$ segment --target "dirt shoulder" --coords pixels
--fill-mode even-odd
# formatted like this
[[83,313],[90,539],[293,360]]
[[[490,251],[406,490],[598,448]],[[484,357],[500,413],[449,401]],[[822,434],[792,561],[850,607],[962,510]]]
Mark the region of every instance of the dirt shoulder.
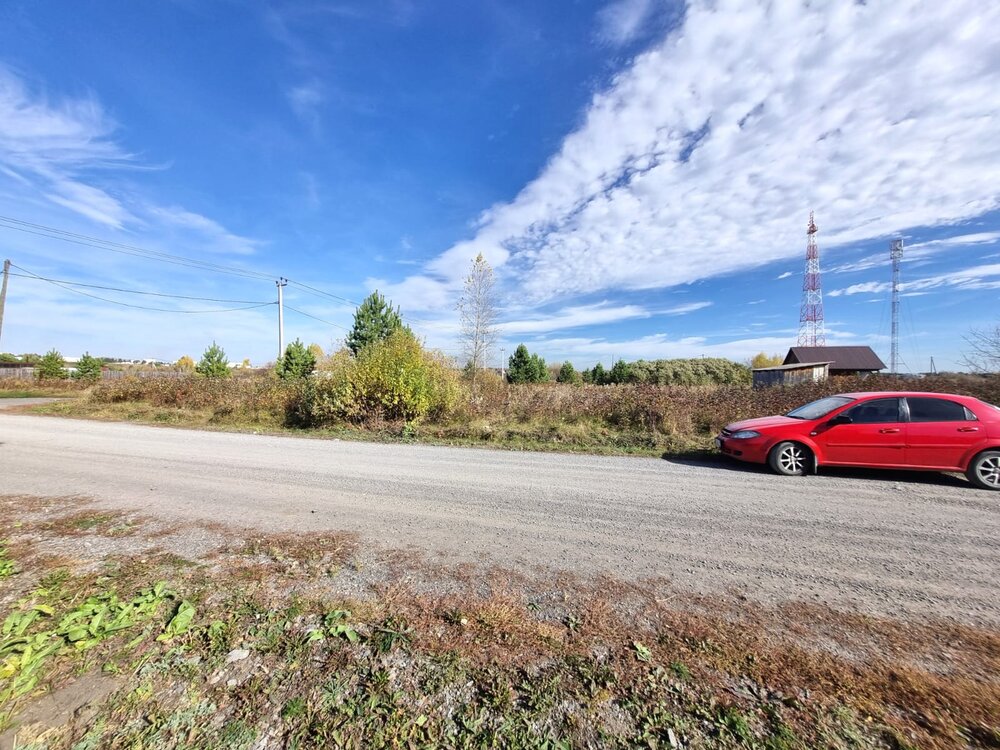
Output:
[[[856,615],[816,604],[759,605],[738,596],[694,596],[661,579],[634,580],[539,571],[527,574],[489,565],[459,565],[414,551],[371,546],[349,531],[279,534],[209,523],[172,523],[137,514],[111,511],[82,498],[3,496],[0,501],[6,536],[0,559],[0,611],[6,622],[0,641],[0,745],[43,748],[96,747],[527,747],[988,747],[1000,737],[996,719],[1000,698],[1000,637],[995,630],[931,618],[918,622]],[[24,660],[26,640],[36,647]]]

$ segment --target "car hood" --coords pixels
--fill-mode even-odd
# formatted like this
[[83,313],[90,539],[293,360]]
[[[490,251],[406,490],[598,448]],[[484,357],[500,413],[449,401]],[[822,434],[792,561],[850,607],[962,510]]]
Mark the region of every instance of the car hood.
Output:
[[769,417],[756,418],[732,423],[726,426],[726,430],[733,432],[740,430],[759,430],[765,428],[781,426],[792,424],[802,424],[803,420],[782,416],[767,416]]

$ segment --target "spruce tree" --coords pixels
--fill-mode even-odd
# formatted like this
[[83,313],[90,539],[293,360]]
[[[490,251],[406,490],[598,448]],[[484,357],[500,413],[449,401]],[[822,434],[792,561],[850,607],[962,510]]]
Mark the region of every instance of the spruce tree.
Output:
[[549,373],[544,358],[537,354],[531,354],[531,363],[533,371],[533,376],[531,382],[547,382],[549,379]]
[[404,327],[398,307],[394,309],[379,292],[375,291],[365,299],[355,312],[353,327],[346,337],[346,346],[355,355],[370,344],[384,340],[395,331]]
[[508,381],[515,384],[533,382],[535,371],[531,356],[527,348],[524,344],[520,344],[508,361]]
[[287,345],[284,355],[278,361],[275,368],[279,377],[283,379],[298,379],[306,377],[314,371],[316,366],[316,358],[311,349],[307,347],[297,338],[295,341]]
[[603,365],[599,362],[591,369],[591,382],[596,385],[604,385],[608,383],[607,374]]
[[621,384],[629,381],[631,373],[631,369],[629,364],[623,360],[616,361],[608,374],[606,379],[608,383]]
[[571,362],[565,360],[560,369],[557,378],[557,382],[562,383],[574,383],[578,381],[578,375]]
[[89,352],[85,352],[80,359],[73,374],[74,379],[91,382],[95,382],[101,379],[102,366],[100,360],[90,355]]
[[205,352],[195,368],[196,373],[204,377],[211,378],[223,378],[230,377],[231,373],[225,351],[214,342]]
[[38,360],[36,367],[36,376],[40,379],[65,379],[68,375],[64,365],[64,360],[61,354],[55,349],[52,349]]

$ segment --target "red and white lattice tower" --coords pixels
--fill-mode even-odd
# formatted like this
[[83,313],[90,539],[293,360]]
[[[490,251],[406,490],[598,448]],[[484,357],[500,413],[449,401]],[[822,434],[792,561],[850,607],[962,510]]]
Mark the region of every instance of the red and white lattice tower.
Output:
[[815,236],[818,231],[812,212],[810,212],[807,234],[808,238],[805,271],[803,279],[803,292],[800,313],[800,326],[797,345],[813,347],[826,345],[821,279],[819,261],[819,252]]

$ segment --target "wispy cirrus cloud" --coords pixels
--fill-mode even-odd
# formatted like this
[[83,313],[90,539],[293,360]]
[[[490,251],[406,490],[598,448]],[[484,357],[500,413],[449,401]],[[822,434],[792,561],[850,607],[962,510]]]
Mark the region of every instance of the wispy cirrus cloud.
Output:
[[653,14],[657,5],[663,0],[616,0],[600,10],[597,17],[598,23],[597,36],[599,40],[615,45],[622,45],[631,41],[640,35]]
[[[899,289],[913,297],[918,292],[946,287],[956,289],[1000,289],[1000,263],[995,264],[985,264],[915,280],[900,283]],[[891,289],[891,283],[880,281],[868,281],[833,290],[826,294],[831,297],[850,296],[860,294],[881,294]]]
[[93,171],[128,165],[133,159],[111,137],[118,126],[93,97],[73,98],[52,102],[42,93],[30,90],[23,80],[10,69],[0,65],[0,165],[7,176],[32,187],[50,201],[106,226],[120,228],[134,218],[122,201],[103,188],[85,181],[85,176]]
[[[903,256],[904,261],[922,260],[937,253],[965,247],[986,246],[1000,242],[1000,232],[992,231],[964,234],[950,237],[915,243],[906,247]],[[870,255],[853,262],[836,265],[829,269],[828,273],[835,273],[856,272],[889,265],[890,261],[888,249],[883,253]]]
[[[122,173],[148,169],[116,140],[117,124],[95,96],[51,98],[39,87],[32,88],[10,68],[0,65],[0,177],[7,177],[9,195],[8,212],[15,201],[35,201],[40,198],[110,230],[140,231],[154,229],[162,239],[182,240],[185,245],[209,252],[250,254],[260,245],[258,241],[231,232],[216,220],[176,205],[160,205],[138,192],[136,186],[121,179]],[[0,178],[0,191],[5,188]]]
[[411,288],[436,289],[435,300],[452,298],[471,258],[481,251],[507,281],[539,304],[611,290],[670,287],[802,254],[807,211],[815,207],[824,249],[924,226],[960,222],[999,206],[1000,141],[994,128],[1000,99],[1000,6],[964,0],[948,3],[782,3],[693,0],[681,24],[595,96],[577,130],[568,135],[541,172],[511,200],[483,212],[472,238],[458,243],[428,264],[423,273],[387,290],[407,304]]

